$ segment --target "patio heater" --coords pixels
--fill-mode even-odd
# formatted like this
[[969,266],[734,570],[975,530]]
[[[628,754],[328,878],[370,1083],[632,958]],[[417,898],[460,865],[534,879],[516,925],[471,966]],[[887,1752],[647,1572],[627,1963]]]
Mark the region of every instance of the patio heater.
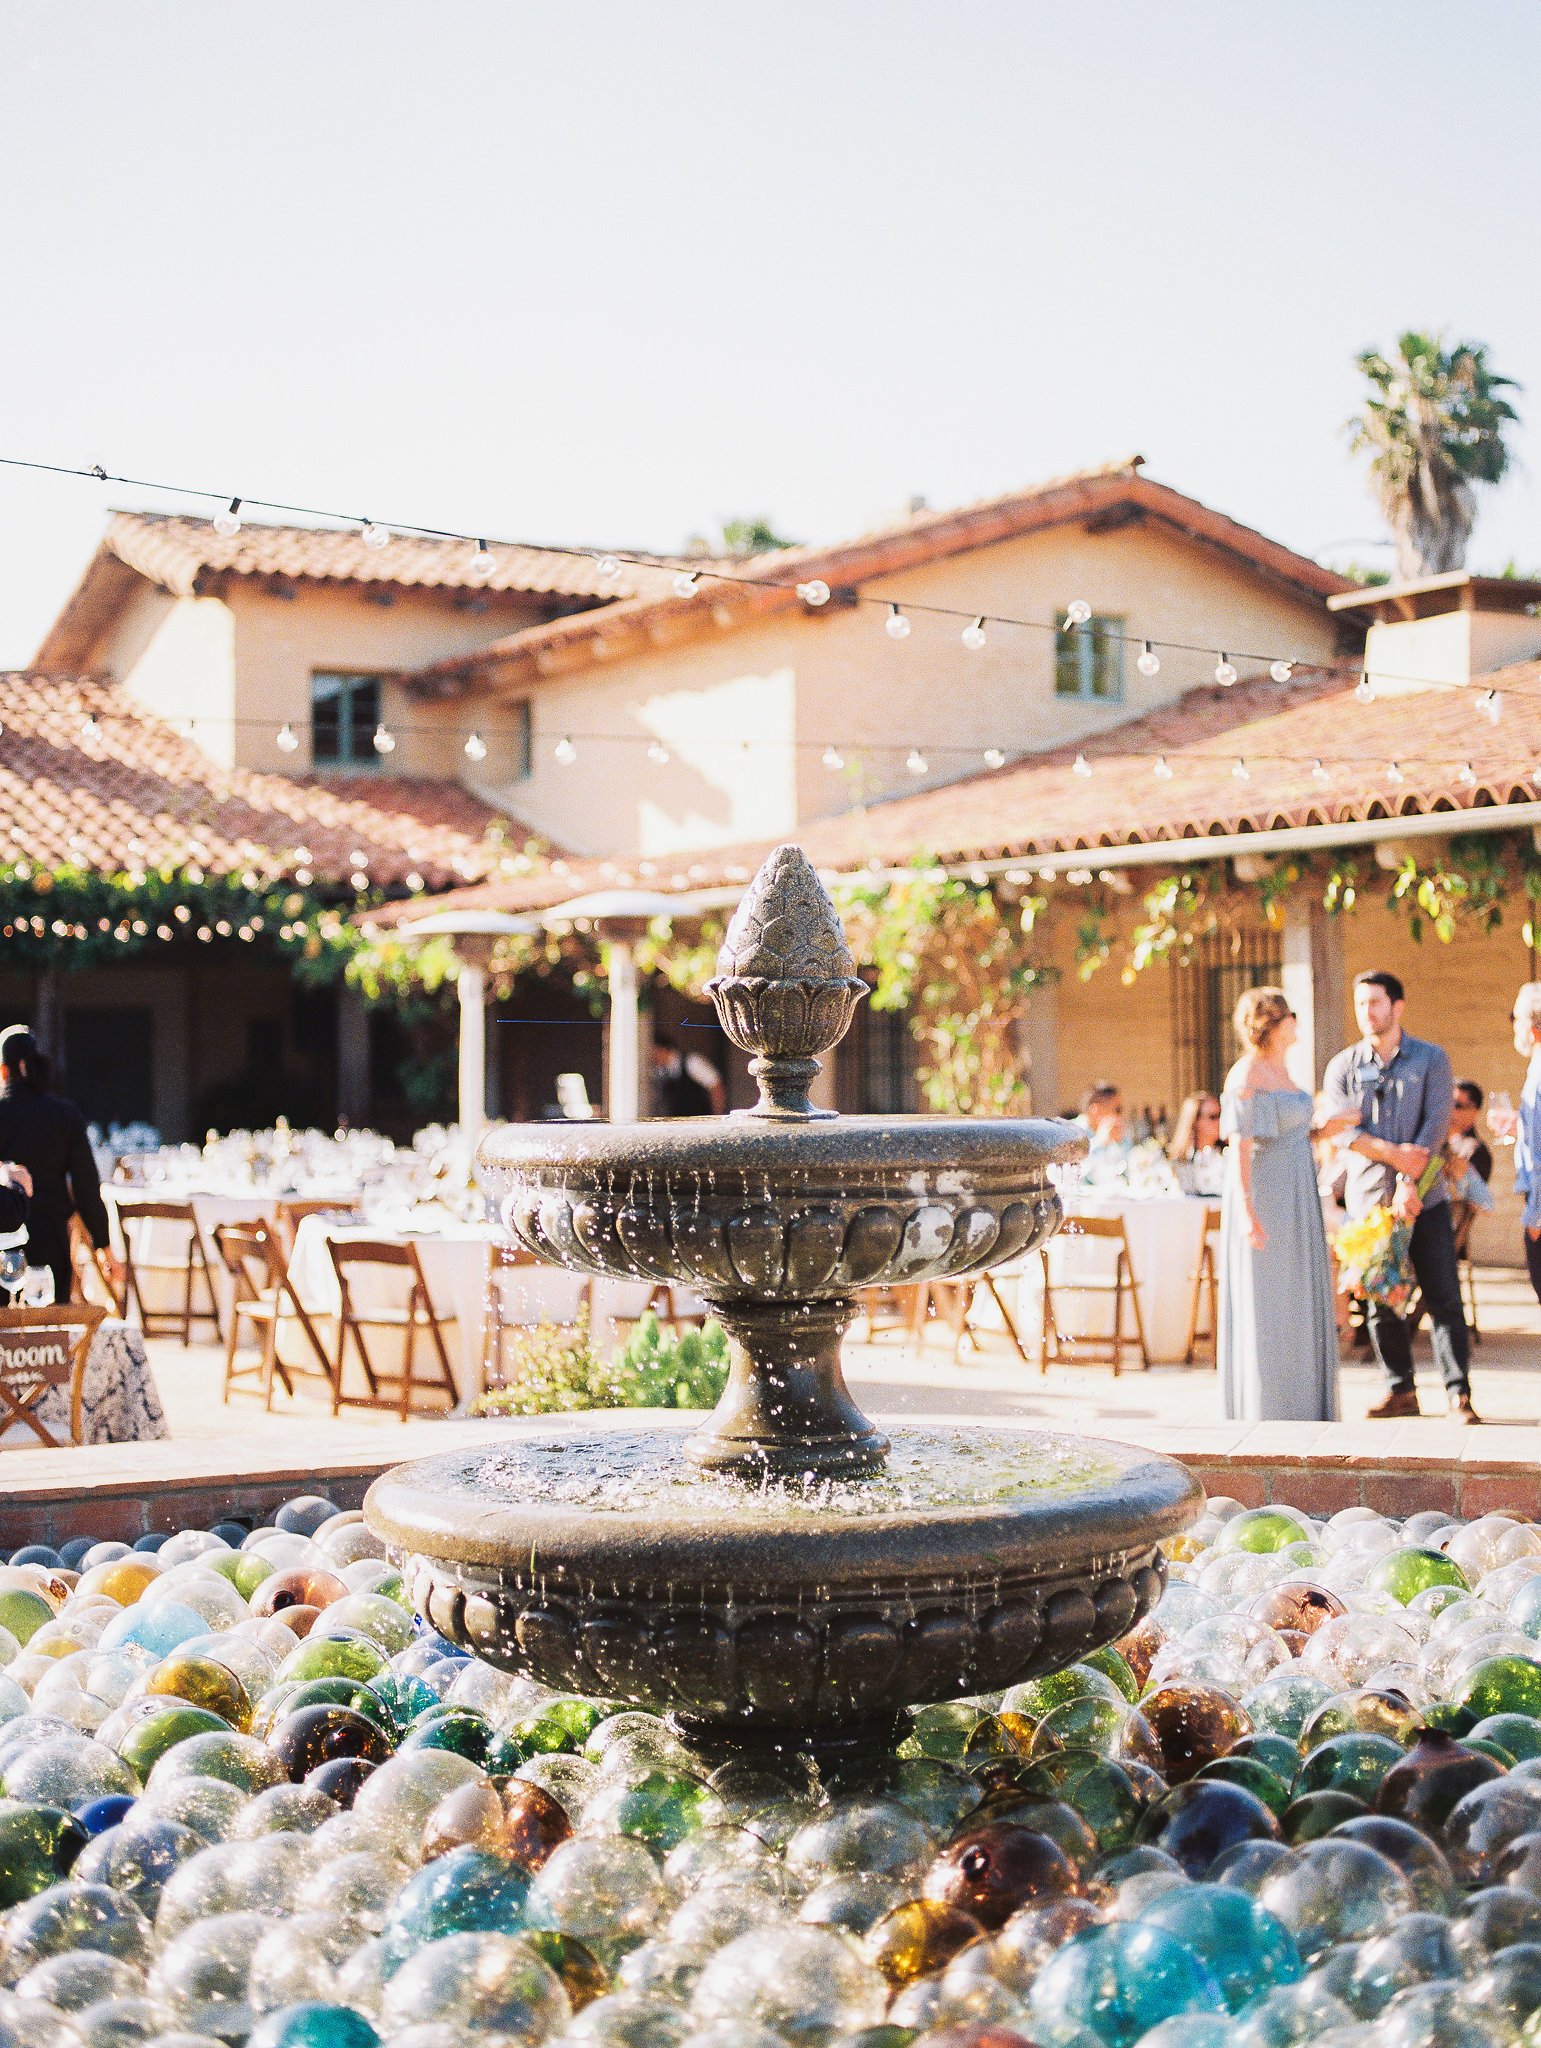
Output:
[[605,1112],[610,1122],[637,1121],[640,1109],[640,1024],[639,979],[634,949],[654,918],[699,916],[699,900],[686,895],[624,889],[591,892],[541,912],[541,922],[548,927],[586,922],[608,946],[608,987],[610,1010]]
[[401,925],[402,938],[450,937],[458,963],[457,990],[459,1005],[458,1072],[458,1119],[474,1150],[486,1124],[485,1036],[486,978],[496,938],[539,931],[543,922],[535,916],[519,916],[493,910],[469,908],[439,912]]

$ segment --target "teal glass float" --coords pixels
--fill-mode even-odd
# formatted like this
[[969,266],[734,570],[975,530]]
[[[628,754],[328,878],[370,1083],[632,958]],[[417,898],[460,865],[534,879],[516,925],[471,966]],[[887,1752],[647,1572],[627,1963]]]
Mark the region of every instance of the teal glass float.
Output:
[[419,1949],[448,1935],[477,1931],[516,1933],[525,1923],[525,1910],[531,1882],[530,1873],[513,1861],[468,1847],[453,1850],[422,1868],[400,1889],[381,1929],[388,1970],[392,1971]]
[[209,1623],[194,1608],[166,1598],[150,1605],[142,1600],[109,1619],[98,1640],[98,1648],[104,1651],[124,1646],[133,1646],[148,1650],[158,1658],[165,1658],[184,1643],[207,1634]]
[[1338,1735],[1310,1750],[1301,1762],[1295,1785],[1297,1795],[1330,1790],[1344,1791],[1369,1801],[1389,1771],[1403,1761],[1405,1752],[1399,1744],[1385,1736],[1355,1732]]
[[1188,1946],[1159,1926],[1140,1922],[1092,1927],[1072,1937],[1040,1970],[1029,1995],[1030,2014],[1048,2028],[1082,2029],[1109,2048],[1134,2048],[1156,2025],[1180,2015],[1225,2013],[1227,2004],[1214,1974]]
[[348,2006],[309,2001],[282,2008],[262,2016],[247,2039],[247,2048],[377,2048],[381,2038],[376,2028],[363,2014]]
[[587,1829],[622,1834],[642,1841],[663,1854],[722,1814],[721,1803],[702,1780],[679,1772],[647,1771],[634,1778],[601,1786],[584,1808],[584,1824]]
[[462,1756],[494,1775],[509,1775],[523,1759],[524,1751],[519,1741],[502,1736],[484,1716],[468,1708],[438,1706],[418,1716],[401,1743],[402,1750],[440,1749]]
[[1276,1985],[1292,1982],[1303,1975],[1304,1967],[1295,1941],[1279,1920],[1244,1892],[1223,1885],[1201,1883],[1173,1889],[1142,1909],[1139,1920],[1163,1928],[1198,1956],[1214,1976],[1231,2012],[1239,2012]]
[[1495,1743],[1517,1762],[1531,1760],[1541,1756],[1541,1718],[1526,1713],[1500,1712],[1488,1716],[1474,1725],[1464,1740],[1469,1748],[1480,1740]]

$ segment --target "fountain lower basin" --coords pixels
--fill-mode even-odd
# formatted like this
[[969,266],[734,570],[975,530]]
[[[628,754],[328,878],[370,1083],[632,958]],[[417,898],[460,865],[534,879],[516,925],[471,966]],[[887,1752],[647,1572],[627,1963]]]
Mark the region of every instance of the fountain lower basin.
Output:
[[567,1690],[595,1693],[698,1723],[776,1737],[889,1725],[905,1705],[1001,1688],[1064,1665],[1123,1635],[1158,1599],[1165,1579],[1158,1544],[1190,1522],[1203,1497],[1189,1474],[1171,1460],[1109,1443],[1006,1430],[895,1429],[888,1476],[878,1481],[680,1479],[680,1429],[668,1425],[586,1430],[567,1424],[485,1452],[447,1454],[383,1476],[369,1492],[369,1523],[404,1554],[413,1601],[437,1629],[495,1663]]

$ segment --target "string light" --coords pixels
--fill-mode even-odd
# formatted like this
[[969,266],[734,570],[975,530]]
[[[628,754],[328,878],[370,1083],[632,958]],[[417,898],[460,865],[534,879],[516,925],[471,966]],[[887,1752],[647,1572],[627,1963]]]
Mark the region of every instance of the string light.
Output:
[[82,740],[97,741],[101,736],[101,728],[95,716],[88,714],[82,723],[80,730]]
[[806,605],[816,608],[828,603],[831,596],[831,589],[828,583],[822,579],[814,578],[796,584],[796,594]]
[[1214,669],[1214,681],[1222,687],[1231,687],[1237,680],[1238,672],[1225,653],[1221,651]]
[[565,736],[556,743],[553,750],[556,761],[563,766],[571,766],[577,759],[577,750],[571,738]]
[[1492,688],[1485,689],[1479,699],[1479,708],[1495,727],[1502,717],[1502,698],[1499,692]]
[[1243,782],[1249,782],[1251,778],[1251,772],[1245,760],[1241,757],[1237,757],[1233,763],[1232,772],[1234,779]]
[[1456,779],[1459,784],[1468,787],[1474,786],[1477,778],[1474,768],[1470,762],[1465,762],[1458,772]]
[[240,531],[242,523],[240,513],[241,501],[239,497],[232,497],[227,507],[217,512],[213,517],[212,524],[216,533],[226,538],[232,537]]
[[383,757],[387,756],[395,750],[397,742],[386,726],[381,722],[376,728],[372,737],[372,745],[376,753]]
[[463,749],[465,755],[469,760],[478,763],[486,759],[488,751],[487,744],[478,731],[473,731],[466,738]]
[[924,754],[918,749],[912,748],[906,757],[905,766],[911,775],[919,777],[929,773],[929,764]]
[[821,758],[823,767],[830,772],[841,772],[845,766],[845,757],[837,747],[831,744],[824,748]]
[[1093,772],[1091,764],[1082,752],[1077,752],[1072,765],[1072,772],[1077,776],[1083,778],[1089,778]]
[[1405,783],[1406,777],[1398,761],[1393,760],[1388,763],[1386,770],[1386,780],[1393,785],[1399,785]]
[[988,769],[997,770],[1005,766],[1006,756],[1004,751],[996,747],[989,747],[984,750],[983,756],[984,764]]
[[1173,776],[1173,770],[1163,753],[1156,757],[1152,772],[1156,779],[1163,780],[1170,780]]
[[979,615],[962,630],[960,637],[963,646],[972,651],[977,651],[985,647],[987,640],[983,615]]
[[897,603],[891,603],[889,615],[885,623],[885,629],[889,637],[896,641],[901,641],[909,637],[911,630],[910,622]]
[[484,538],[477,538],[469,566],[472,574],[482,579],[492,575],[496,565],[495,558]]
[[1271,663],[1269,672],[1273,681],[1280,684],[1284,684],[1291,680],[1293,669],[1293,664],[1291,660],[1281,658]]
[[371,519],[364,522],[360,533],[364,544],[374,550],[381,550],[388,545],[392,537],[389,529],[381,523]]
[[1153,648],[1151,641],[1147,639],[1143,644],[1142,652],[1137,658],[1135,665],[1139,673],[1146,678],[1153,678],[1160,673],[1161,663]]
[[1367,705],[1375,701],[1376,693],[1368,671],[1362,671],[1355,687],[1354,694],[1356,701],[1362,705]]
[[674,576],[672,587],[675,595],[683,599],[687,599],[695,595],[699,587],[699,576],[697,572],[685,571]]
[[1067,606],[1063,630],[1068,632],[1088,623],[1092,615],[1090,604],[1083,599],[1075,599]]
[[1320,783],[1326,783],[1329,779],[1328,772],[1321,758],[1314,758],[1311,764],[1311,774],[1314,780]]
[[622,574],[622,565],[618,557],[611,553],[604,553],[598,557],[596,564],[597,573],[606,580],[611,581],[618,580]]
[[647,745],[646,756],[649,761],[657,765],[666,765],[671,759],[669,749],[661,741],[655,738]]
[[285,722],[280,728],[276,737],[276,745],[280,751],[291,754],[298,750],[301,741],[291,723]]

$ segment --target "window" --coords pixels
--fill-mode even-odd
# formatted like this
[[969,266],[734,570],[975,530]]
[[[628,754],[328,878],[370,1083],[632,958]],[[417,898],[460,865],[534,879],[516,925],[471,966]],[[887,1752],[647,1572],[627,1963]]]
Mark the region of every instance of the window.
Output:
[[1237,1002],[1246,989],[1262,985],[1278,986],[1283,972],[1279,938],[1271,933],[1244,931],[1225,937],[1208,937],[1198,942],[1189,958],[1178,966],[1173,981],[1174,1078],[1179,1095],[1202,1089],[1217,1093],[1229,1068],[1241,1053],[1231,1019]]
[[1123,698],[1123,618],[1094,614],[1083,626],[1058,630],[1055,645],[1055,694],[1062,697],[1116,701]]
[[317,672],[311,678],[312,761],[318,765],[337,764],[377,766],[381,758],[373,747],[373,736],[380,722],[380,683],[378,677]]

